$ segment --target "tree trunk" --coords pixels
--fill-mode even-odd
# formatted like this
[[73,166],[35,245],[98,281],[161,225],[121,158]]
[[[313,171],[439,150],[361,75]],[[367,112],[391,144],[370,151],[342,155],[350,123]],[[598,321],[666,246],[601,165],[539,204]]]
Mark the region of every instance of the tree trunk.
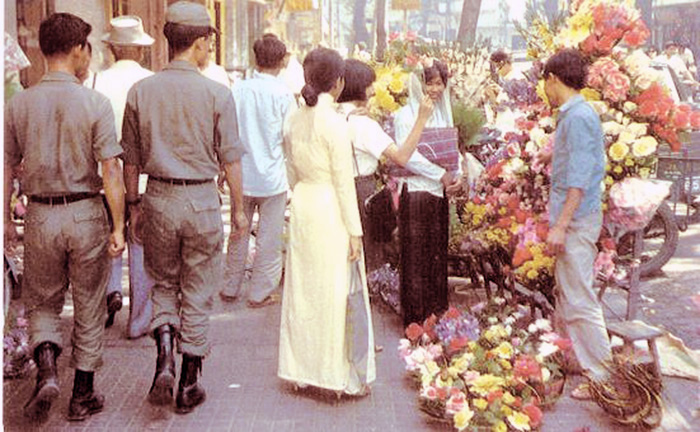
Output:
[[376,61],[383,61],[387,45],[386,20],[386,0],[376,0],[375,18],[376,32],[375,55]]
[[464,0],[457,39],[463,48],[473,45],[476,39],[476,31],[481,4],[482,0]]
[[366,45],[369,41],[369,33],[366,26],[365,13],[367,4],[367,0],[355,0],[353,11],[353,46],[363,41]]

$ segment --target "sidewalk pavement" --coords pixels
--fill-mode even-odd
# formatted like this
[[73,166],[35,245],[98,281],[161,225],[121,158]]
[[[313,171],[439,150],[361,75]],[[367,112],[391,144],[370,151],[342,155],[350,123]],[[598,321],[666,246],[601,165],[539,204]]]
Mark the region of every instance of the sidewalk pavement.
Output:
[[[68,366],[68,351],[58,359],[61,395],[52,408],[49,420],[41,425],[32,425],[22,416],[22,407],[33,391],[34,378],[4,381],[3,423],[6,431],[142,431],[146,430],[165,431],[307,432],[424,431],[454,430],[444,425],[430,422],[417,410],[417,393],[405,378],[403,365],[395,349],[402,334],[401,320],[381,304],[372,306],[376,341],[384,350],[377,354],[377,378],[370,395],[364,398],[343,397],[340,401],[333,395],[311,390],[296,391],[276,377],[280,304],[258,309],[248,309],[243,301],[232,304],[224,303],[216,295],[211,324],[212,354],[205,360],[201,380],[207,391],[207,402],[188,415],[176,415],[172,408],[151,407],[146,398],[154,373],[156,350],[153,340],[148,337],[132,340],[124,339],[127,307],[117,314],[115,325],[106,331],[104,366],[96,375],[96,388],[106,396],[105,410],[81,423],[69,423],[66,417],[74,373]],[[700,226],[696,225],[681,235],[681,246],[661,276],[643,281],[642,292],[647,299],[643,305],[641,318],[652,324],[663,325],[695,349],[700,348],[700,336],[697,331],[700,312],[693,310],[688,297],[700,288]],[[575,377],[567,382],[564,395],[551,411],[545,411],[542,432],[577,431],[625,431],[630,429],[614,425],[602,410],[592,402],[575,401],[567,395],[579,379]],[[691,413],[699,407],[698,381],[664,377],[665,417],[660,431],[685,431],[700,430],[700,420]],[[68,305],[63,311],[64,339],[69,344],[73,309]],[[181,358],[177,357],[178,371]]]

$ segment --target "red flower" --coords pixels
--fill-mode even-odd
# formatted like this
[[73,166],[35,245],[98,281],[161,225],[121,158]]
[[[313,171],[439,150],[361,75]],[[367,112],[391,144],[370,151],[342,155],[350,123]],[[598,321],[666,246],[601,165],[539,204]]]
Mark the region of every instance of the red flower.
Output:
[[611,250],[616,250],[616,246],[615,242],[612,238],[608,237],[601,241],[601,245],[602,245],[604,249]]
[[520,200],[517,196],[513,196],[508,200],[507,204],[507,208],[512,211],[514,211],[518,209],[519,208]]
[[690,118],[691,127],[695,129],[700,129],[700,111],[693,111]]
[[539,364],[533,357],[526,355],[520,355],[516,360],[514,366],[514,376],[520,378],[527,379],[541,380],[541,369]]
[[438,399],[443,400],[443,401],[446,400],[448,394],[447,389],[446,389],[443,387],[439,387],[435,390],[437,390],[437,395]]
[[634,48],[643,45],[646,41],[650,35],[650,31],[642,19],[637,19],[632,25],[632,29],[626,33],[623,39],[627,44]]
[[461,350],[468,344],[469,340],[465,337],[460,337],[462,338],[454,338],[451,340],[447,349],[448,353],[453,353],[457,352]]
[[545,223],[538,223],[536,227],[536,233],[539,239],[543,241],[547,239],[548,233],[548,225]]
[[689,113],[678,110],[674,112],[673,119],[673,124],[675,128],[682,129],[687,129],[690,125],[690,117]]
[[418,324],[416,323],[412,323],[406,328],[405,333],[408,339],[413,342],[417,341],[424,333],[424,332],[423,328]]
[[503,395],[503,391],[501,390],[497,390],[490,392],[487,396],[487,400],[489,404],[493,403],[495,400],[499,400]]
[[511,218],[509,217],[503,217],[499,219],[496,225],[497,225],[497,227],[505,229],[509,228],[511,224]]
[[424,332],[426,333],[431,340],[433,340],[437,337],[434,331],[434,328],[437,322],[437,318],[435,314],[431,314],[424,322],[423,327]]
[[523,224],[521,223],[525,223],[528,217],[528,212],[518,209],[515,212],[515,217],[517,222]]
[[519,409],[522,407],[522,398],[518,396],[517,396],[513,399],[515,399],[512,405],[514,408]]
[[561,350],[564,351],[568,350],[572,347],[572,343],[570,339],[566,338],[560,338],[562,337],[555,339],[553,343]]
[[444,313],[444,317],[448,318],[453,319],[459,318],[461,314],[459,310],[453,306],[450,306],[446,312]]
[[530,419],[530,428],[537,428],[541,423],[543,415],[542,411],[538,407],[533,404],[529,404],[524,406],[522,410]]
[[526,248],[517,248],[514,255],[512,262],[514,267],[520,267],[524,262],[528,261],[533,258],[532,253]]
[[391,32],[388,38],[388,42],[390,43],[396,40],[400,37],[400,33],[398,32]]

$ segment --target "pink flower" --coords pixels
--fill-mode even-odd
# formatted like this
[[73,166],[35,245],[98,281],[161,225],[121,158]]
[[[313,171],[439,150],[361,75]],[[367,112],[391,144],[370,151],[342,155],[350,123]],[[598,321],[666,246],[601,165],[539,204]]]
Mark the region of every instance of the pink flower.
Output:
[[427,387],[422,388],[421,392],[421,396],[430,400],[436,400],[438,397],[437,389],[433,386],[429,386]]
[[405,40],[411,42],[415,41],[417,38],[417,33],[414,31],[407,31],[405,35]]
[[650,32],[646,25],[642,19],[637,19],[632,25],[632,29],[626,33],[623,39],[630,47],[634,48],[643,45],[646,41],[650,35]]
[[400,35],[400,33],[398,32],[391,32],[388,38],[388,42],[391,43],[396,40],[399,39]]
[[605,88],[602,95],[613,102],[618,102],[626,99],[630,86],[630,82],[629,78],[618,70],[617,72],[607,76]]
[[466,398],[465,394],[461,391],[455,391],[450,397],[447,401],[446,406],[446,414],[454,414],[460,411],[465,407],[466,403]]
[[537,428],[541,423],[543,415],[542,411],[535,405],[530,403],[524,406],[522,410],[530,419],[530,428]]

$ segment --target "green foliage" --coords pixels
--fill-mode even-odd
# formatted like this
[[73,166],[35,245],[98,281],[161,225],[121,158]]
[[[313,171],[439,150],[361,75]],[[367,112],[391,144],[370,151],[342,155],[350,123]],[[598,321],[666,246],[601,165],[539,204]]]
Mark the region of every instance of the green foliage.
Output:
[[472,145],[486,121],[484,114],[479,109],[453,99],[452,104],[453,118],[455,127],[458,129],[458,143],[460,152],[465,153],[468,147]]

